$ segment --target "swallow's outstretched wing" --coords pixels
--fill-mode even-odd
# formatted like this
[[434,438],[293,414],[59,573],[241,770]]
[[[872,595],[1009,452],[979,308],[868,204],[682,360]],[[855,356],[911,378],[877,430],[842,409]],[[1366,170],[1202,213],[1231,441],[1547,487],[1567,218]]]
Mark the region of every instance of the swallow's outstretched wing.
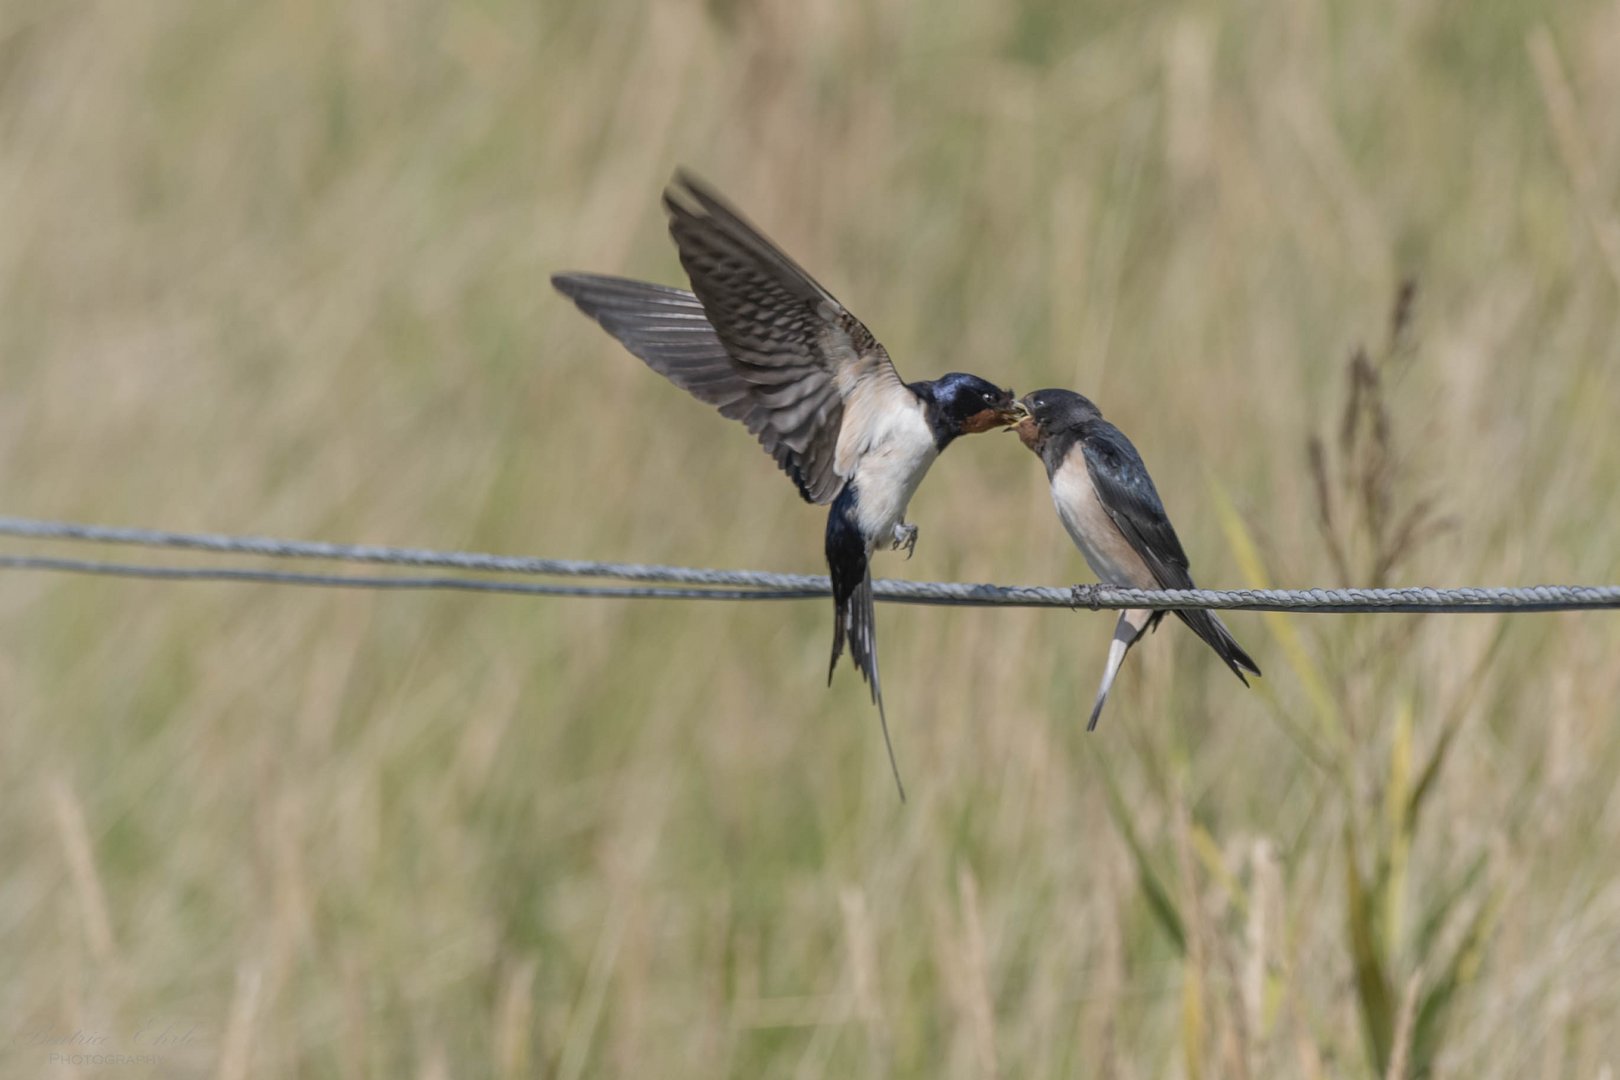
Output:
[[697,297],[691,291],[606,275],[567,273],[553,276],[552,284],[635,355],[678,386],[719,409],[723,416],[748,423],[754,410],[748,385],[738,378],[733,361],[709,322]]
[[807,501],[830,503],[852,473],[859,456],[849,448],[862,441],[864,432],[844,430],[862,424],[846,422],[846,404],[908,393],[888,356],[864,324],[786,254],[710,190],[687,174],[679,174],[664,196],[672,235],[695,293],[715,331],[734,362],[737,377],[748,389],[762,440],[794,479]]
[[826,504],[836,497],[853,468],[861,433],[843,436],[845,399],[906,391],[887,354],[863,324],[796,263],[708,188],[682,173],[664,194],[672,233],[694,292],[608,276],[572,273],[555,275],[552,284],[656,371],[749,429],[811,503]]
[[[1161,589],[1189,589],[1195,587],[1189,571],[1189,562],[1141,458],[1127,438],[1109,423],[1099,421],[1082,442],[1087,467],[1100,503],[1134,550],[1143,558]],[[1211,611],[1201,609],[1174,612],[1201,638],[1208,643],[1247,686],[1246,671],[1259,676],[1261,671]]]
[[[723,416],[742,422],[797,485],[804,499],[821,504],[835,496],[842,479],[823,470],[808,441],[784,436],[774,412],[762,402],[758,387],[748,379],[713,328],[700,301],[691,291],[606,275],[567,273],[553,276],[552,284],[656,372],[699,399],[716,407]],[[830,418],[836,428],[836,411]],[[823,455],[830,464],[832,453]]]

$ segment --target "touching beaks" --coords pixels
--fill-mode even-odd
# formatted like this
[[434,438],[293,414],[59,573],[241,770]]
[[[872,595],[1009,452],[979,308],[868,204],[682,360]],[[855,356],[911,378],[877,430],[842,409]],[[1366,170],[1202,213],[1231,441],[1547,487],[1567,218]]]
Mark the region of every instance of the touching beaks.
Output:
[[1019,423],[1030,416],[1029,408],[1020,400],[1014,400],[1005,408],[1001,412],[1001,418],[1007,426],[1004,430],[1013,431]]

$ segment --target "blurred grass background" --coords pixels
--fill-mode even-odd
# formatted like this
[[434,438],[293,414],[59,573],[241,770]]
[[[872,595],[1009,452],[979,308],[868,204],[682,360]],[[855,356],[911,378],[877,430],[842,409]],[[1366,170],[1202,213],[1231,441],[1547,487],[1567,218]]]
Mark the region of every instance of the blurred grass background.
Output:
[[[822,522],[743,433],[650,374],[546,286],[551,271],[583,268],[679,282],[657,196],[677,163],[714,181],[865,319],[910,378],[968,368],[1023,390],[1070,385],[1094,397],[1147,457],[1204,585],[1608,582],[1620,579],[1620,4],[1431,0],[1257,4],[627,2],[7,2],[0,10],[0,472],[6,512],[96,522],[593,558],[819,571]],[[120,1075],[249,1077],[1601,1075],[1620,1053],[1619,622],[1611,615],[1229,619],[1268,677],[1246,692],[1177,624],[1133,654],[1098,735],[1080,732],[1114,620],[1098,613],[881,609],[889,714],[913,801],[896,803],[872,709],[847,668],[824,690],[829,605],[632,604],[9,578],[0,587],[0,1072],[79,1076],[45,1061],[51,1033],[109,1032],[125,1053],[143,1024],[191,1025],[194,1041]],[[886,575],[1058,584],[1087,579],[1028,453],[999,434],[953,448],[914,501],[916,560],[882,559]],[[1409,276],[1418,296],[1393,336],[1390,304]]]

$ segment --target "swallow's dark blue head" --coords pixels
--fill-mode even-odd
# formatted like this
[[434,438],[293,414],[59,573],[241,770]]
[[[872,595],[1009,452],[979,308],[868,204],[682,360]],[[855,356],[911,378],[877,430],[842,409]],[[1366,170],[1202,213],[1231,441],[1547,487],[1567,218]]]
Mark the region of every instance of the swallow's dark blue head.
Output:
[[912,384],[912,388],[925,402],[928,419],[938,445],[941,449],[957,436],[984,432],[1015,422],[1019,415],[1012,390],[1000,388],[980,377],[971,374],[952,372],[932,381]]

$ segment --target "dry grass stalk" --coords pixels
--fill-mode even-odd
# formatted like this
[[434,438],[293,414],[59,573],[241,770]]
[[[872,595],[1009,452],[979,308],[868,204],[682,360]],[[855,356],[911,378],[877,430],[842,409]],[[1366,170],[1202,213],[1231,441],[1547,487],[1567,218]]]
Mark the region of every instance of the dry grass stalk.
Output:
[[47,782],[47,791],[58,837],[78,902],[85,939],[95,960],[100,964],[107,964],[114,958],[115,945],[106,898],[81,804],[65,777],[55,776]]
[[1422,981],[1421,967],[1409,977],[1403,994],[1389,1066],[1385,1072],[1385,1080],[1407,1080],[1411,1046],[1419,998],[1419,991]]

